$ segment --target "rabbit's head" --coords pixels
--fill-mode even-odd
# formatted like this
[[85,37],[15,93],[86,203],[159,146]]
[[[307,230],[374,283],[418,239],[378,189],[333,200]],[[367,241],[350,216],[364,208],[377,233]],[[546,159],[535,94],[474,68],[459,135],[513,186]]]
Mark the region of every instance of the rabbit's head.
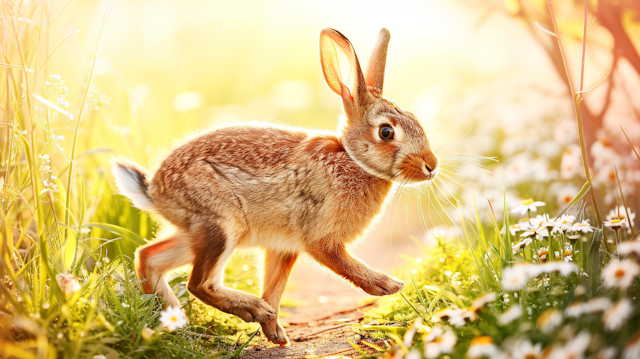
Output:
[[379,178],[400,183],[413,184],[433,179],[437,175],[438,159],[432,150],[426,133],[414,115],[382,96],[386,55],[390,35],[388,29],[382,29],[364,75],[361,69],[354,48],[346,37],[336,30],[327,28],[320,32],[320,52],[322,69],[326,82],[332,90],[342,98],[346,119],[342,121],[339,130],[341,143],[352,159],[367,172]]

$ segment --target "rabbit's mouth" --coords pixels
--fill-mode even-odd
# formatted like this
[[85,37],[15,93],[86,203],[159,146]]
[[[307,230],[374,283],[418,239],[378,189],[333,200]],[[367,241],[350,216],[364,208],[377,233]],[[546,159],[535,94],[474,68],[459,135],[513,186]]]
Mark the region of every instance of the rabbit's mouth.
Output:
[[408,155],[398,167],[399,171],[398,179],[403,182],[410,185],[413,184],[417,184],[432,180],[438,175],[438,169],[437,160],[428,161],[420,156],[414,155]]

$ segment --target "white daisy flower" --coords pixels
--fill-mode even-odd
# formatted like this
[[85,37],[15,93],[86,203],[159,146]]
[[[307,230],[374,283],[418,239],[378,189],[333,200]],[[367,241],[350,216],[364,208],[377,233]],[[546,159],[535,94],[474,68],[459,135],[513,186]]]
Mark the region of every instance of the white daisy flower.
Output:
[[603,269],[601,277],[603,278],[605,287],[612,288],[618,286],[623,289],[627,289],[633,282],[640,273],[640,266],[636,263],[627,259],[622,260],[612,259]]
[[476,298],[473,302],[469,310],[470,311],[475,313],[481,309],[486,305],[493,302],[497,299],[497,294],[494,292],[490,292]]
[[183,328],[187,323],[185,315],[179,307],[168,306],[165,310],[160,313],[160,318],[161,326],[171,332],[179,328]]
[[527,283],[528,277],[529,277],[525,266],[519,265],[510,267],[504,268],[502,278],[503,289],[507,291],[514,291],[523,288]]
[[559,218],[554,219],[552,222],[554,227],[552,231],[552,234],[571,231],[573,224],[575,220],[575,216],[571,215],[564,214]]
[[564,346],[559,348],[558,350],[554,350],[552,354],[548,357],[551,359],[565,359],[569,358],[576,359],[583,359],[584,355],[590,344],[591,337],[589,333],[585,332],[581,332],[580,334],[573,339],[567,342]]
[[563,317],[560,311],[556,309],[548,309],[539,316],[536,323],[539,329],[544,333],[549,333],[552,331],[562,323]]
[[435,322],[439,322],[443,320],[443,319],[447,319],[451,325],[458,327],[463,326],[466,322],[465,320],[468,316],[465,309],[462,309],[454,306],[441,310],[437,311],[434,315],[432,321]]
[[497,321],[500,326],[505,326],[520,318],[523,313],[522,307],[518,304],[514,304],[509,307],[506,311],[498,316]]
[[492,338],[488,336],[478,336],[471,340],[469,349],[466,355],[470,358],[478,358],[484,356],[492,358],[499,354],[499,351],[497,347],[493,342]]
[[[634,221],[636,214],[631,211],[631,208],[622,206],[618,206],[610,211],[606,218],[609,222],[613,219],[625,219],[626,221],[625,227],[628,227],[628,223],[631,223],[632,227],[635,224]],[[628,214],[630,218],[627,218],[627,212]]]
[[626,344],[622,355],[622,359],[635,359],[640,358],[640,331],[637,331]]
[[548,247],[542,247],[538,249],[538,256],[540,263],[545,263],[549,254],[549,250]]
[[636,258],[640,258],[640,241],[634,240],[632,241],[628,241],[619,243],[617,249],[618,254],[625,256],[631,254],[633,254]]
[[511,212],[514,213],[519,213],[520,215],[524,215],[528,213],[529,211],[533,212],[537,212],[537,207],[545,206],[547,204],[546,203],[539,201],[534,201],[533,199],[529,198],[530,199],[523,200],[520,205],[514,208]]
[[584,221],[576,223],[573,225],[571,231],[575,232],[588,233],[593,232],[593,228],[589,225],[589,220],[584,220]]
[[522,247],[526,247],[528,245],[532,243],[532,237],[525,237],[523,240],[517,243],[512,244],[512,250],[516,251],[522,249]]
[[559,272],[561,275],[566,277],[572,273],[577,271],[577,267],[574,263],[558,261],[552,261],[554,262],[549,262],[539,265],[545,274],[546,273]]
[[609,221],[604,221],[604,225],[614,230],[620,229],[622,227],[627,225],[626,223],[626,219],[619,219],[615,218]]
[[633,305],[628,298],[623,298],[608,309],[605,312],[602,318],[606,330],[611,331],[617,331],[628,319],[634,311]]
[[449,329],[444,331],[440,325],[435,325],[432,330],[424,339],[425,344],[424,349],[424,353],[427,358],[436,358],[442,354],[451,353],[457,341],[457,337],[455,333]]
[[511,354],[513,359],[538,359],[542,357],[542,345],[539,343],[534,345],[528,340],[521,340],[515,343],[514,348]]
[[616,358],[618,352],[616,348],[614,347],[609,347],[601,349],[599,352],[597,352],[593,358],[594,359],[612,359]]

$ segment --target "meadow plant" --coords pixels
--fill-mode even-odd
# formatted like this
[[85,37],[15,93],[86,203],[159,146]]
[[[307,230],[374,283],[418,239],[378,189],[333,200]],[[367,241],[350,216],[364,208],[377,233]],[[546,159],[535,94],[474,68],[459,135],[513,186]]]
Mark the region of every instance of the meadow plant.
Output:
[[[193,301],[184,287],[186,275],[178,272],[169,282],[179,294],[192,323],[171,322],[171,310],[161,311],[161,301],[154,295],[142,295],[132,264],[133,250],[158,231],[158,224],[150,217],[132,208],[128,201],[110,190],[105,170],[108,158],[99,156],[104,150],[92,148],[91,138],[96,135],[91,131],[101,119],[101,112],[111,104],[111,96],[93,86],[92,79],[101,37],[118,2],[107,0],[90,66],[78,70],[86,82],[74,85],[58,74],[51,74],[51,59],[75,32],[52,48],[48,45],[56,41],[50,31],[72,3],[1,1],[0,6],[1,35],[0,40],[0,68],[3,74],[0,86],[4,115],[0,128],[0,233],[0,357],[22,358],[77,357],[87,358],[204,356],[208,354],[232,352],[237,342],[245,340],[257,327]],[[252,260],[237,258],[227,270],[235,279],[229,286],[255,291],[258,285],[256,269],[249,266]],[[135,97],[123,80],[111,69],[126,94]],[[104,140],[116,140],[103,133],[98,135]]]

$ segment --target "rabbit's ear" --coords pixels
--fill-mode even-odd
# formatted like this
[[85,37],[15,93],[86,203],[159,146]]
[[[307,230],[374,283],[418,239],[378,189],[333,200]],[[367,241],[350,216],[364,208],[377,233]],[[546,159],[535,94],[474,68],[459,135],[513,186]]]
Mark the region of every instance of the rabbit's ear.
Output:
[[334,29],[326,28],[321,31],[320,38],[320,54],[323,73],[326,81],[329,86],[334,92],[342,97],[347,117],[357,116],[361,109],[362,104],[359,102],[364,100],[367,91],[363,73],[360,67],[354,48],[346,37]]
[[388,45],[390,38],[390,33],[388,29],[382,28],[379,34],[378,40],[373,50],[368,63],[365,77],[367,86],[372,87],[381,93],[383,89],[384,75]]

